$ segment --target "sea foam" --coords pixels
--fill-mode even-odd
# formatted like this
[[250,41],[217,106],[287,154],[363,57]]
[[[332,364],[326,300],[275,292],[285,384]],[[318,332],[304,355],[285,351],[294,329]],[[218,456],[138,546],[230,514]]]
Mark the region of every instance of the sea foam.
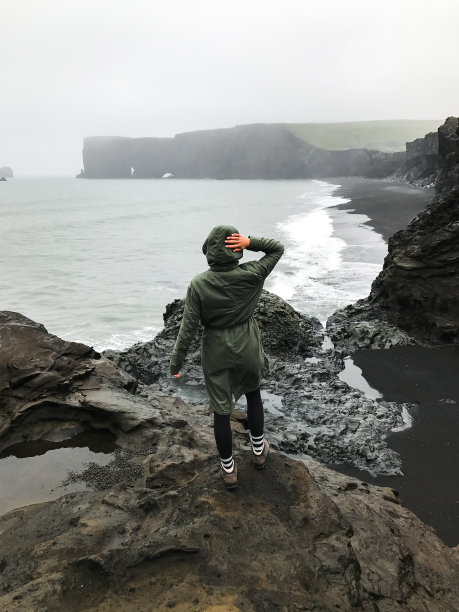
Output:
[[[369,227],[362,224],[366,217],[360,216],[358,220],[348,213],[333,207],[350,201],[334,195],[339,186],[320,181],[311,181],[311,189],[298,197],[298,212],[277,224],[276,228],[286,247],[286,253],[268,281],[265,287],[288,301],[299,311],[318,318],[324,325],[327,318],[337,309],[368,295],[371,283],[380,270],[386,248],[382,237]],[[346,226],[345,236],[351,234],[352,243],[337,235],[335,224],[338,215],[340,219],[339,227]]]

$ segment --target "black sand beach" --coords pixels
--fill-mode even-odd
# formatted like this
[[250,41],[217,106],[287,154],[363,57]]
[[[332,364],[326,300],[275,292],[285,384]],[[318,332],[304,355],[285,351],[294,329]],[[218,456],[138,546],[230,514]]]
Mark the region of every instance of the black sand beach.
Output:
[[[373,478],[368,474],[346,465],[333,466],[334,469],[372,483],[397,489],[404,504],[416,513],[425,523],[434,527],[437,533],[449,546],[459,544],[459,451],[458,447],[459,429],[459,347],[448,346],[439,348],[399,347],[386,350],[357,351],[352,357],[370,386],[378,390],[385,400],[412,403],[417,405],[411,413],[413,420],[412,427],[389,436],[389,446],[401,455],[404,476]],[[408,224],[410,220],[428,204],[434,196],[433,190],[423,190],[398,183],[356,178],[341,178],[334,181],[342,186],[336,194],[351,199],[349,203],[340,205],[336,208],[370,216],[367,224],[383,235],[385,240]]]
[[397,231],[404,228],[434,197],[434,190],[418,188],[402,183],[355,177],[334,178],[331,182],[341,185],[335,194],[345,198],[351,198],[349,203],[337,205],[338,209],[367,215],[371,219],[365,223],[382,235],[386,242]]
[[385,400],[414,403],[416,407],[411,412],[413,423],[411,427],[401,432],[391,434],[388,440],[390,447],[401,455],[404,476],[376,478],[347,466],[338,466],[338,470],[375,484],[395,488],[400,492],[402,502],[413,511],[427,524],[433,527],[446,544],[453,546],[459,544],[459,449],[458,445],[459,427],[459,346],[448,346],[432,349],[417,347],[397,347],[386,350],[362,350],[353,354],[353,360],[369,384],[380,392]]

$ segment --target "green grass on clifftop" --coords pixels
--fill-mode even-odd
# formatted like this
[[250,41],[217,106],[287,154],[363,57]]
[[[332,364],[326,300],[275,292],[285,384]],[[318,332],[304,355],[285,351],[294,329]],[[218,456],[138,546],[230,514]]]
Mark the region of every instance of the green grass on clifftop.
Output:
[[438,119],[430,120],[388,120],[335,123],[312,123],[284,124],[288,129],[296,136],[317,147],[330,150],[340,150],[352,148],[364,148],[392,152],[405,150],[405,143],[421,137],[430,132],[436,131],[443,121]]

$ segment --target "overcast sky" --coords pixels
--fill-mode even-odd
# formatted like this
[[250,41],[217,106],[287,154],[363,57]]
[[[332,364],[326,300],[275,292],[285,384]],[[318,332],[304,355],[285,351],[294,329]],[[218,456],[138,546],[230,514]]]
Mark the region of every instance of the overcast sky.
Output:
[[16,174],[75,174],[80,168],[82,140],[87,135],[171,136],[179,132],[257,122],[329,122],[399,118],[434,119],[459,114],[458,42],[459,0],[54,0],[0,0],[0,46],[1,68],[0,95],[0,165],[11,165]]

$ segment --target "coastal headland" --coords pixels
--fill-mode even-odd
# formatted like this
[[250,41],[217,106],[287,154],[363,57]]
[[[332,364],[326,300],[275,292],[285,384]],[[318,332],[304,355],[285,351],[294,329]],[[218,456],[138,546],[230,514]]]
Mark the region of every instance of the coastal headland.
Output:
[[[113,136],[93,136],[83,139],[83,169],[77,178],[163,178],[268,179],[287,179],[353,176],[380,178],[391,176],[406,177],[412,182],[416,181],[431,185],[439,164],[437,131],[424,135],[423,126],[433,129],[436,122],[387,122],[381,121],[350,124],[259,124],[241,125],[230,128],[183,133],[171,138],[132,138]],[[407,142],[416,135],[415,140]]]

